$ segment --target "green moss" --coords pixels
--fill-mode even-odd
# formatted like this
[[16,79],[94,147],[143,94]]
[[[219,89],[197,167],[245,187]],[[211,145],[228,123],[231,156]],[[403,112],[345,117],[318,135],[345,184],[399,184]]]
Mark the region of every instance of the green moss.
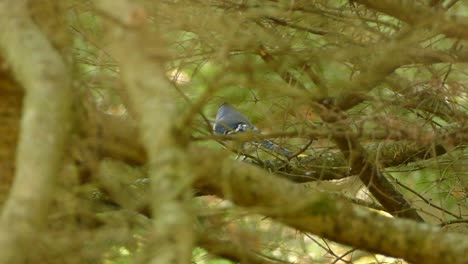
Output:
[[304,211],[312,215],[324,215],[336,212],[337,209],[335,204],[334,201],[326,197],[322,197],[310,202],[305,206],[305,210]]

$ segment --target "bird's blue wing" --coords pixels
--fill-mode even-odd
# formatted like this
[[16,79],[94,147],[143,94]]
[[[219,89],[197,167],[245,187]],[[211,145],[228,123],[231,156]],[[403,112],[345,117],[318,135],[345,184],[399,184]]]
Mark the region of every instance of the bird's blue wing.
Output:
[[246,131],[251,131],[256,130],[250,121],[233,107],[227,103],[223,103],[219,108],[216,116],[215,123],[213,127],[214,132],[218,134],[227,134]]
[[[218,109],[214,125],[212,130],[217,134],[233,134],[241,132],[249,131],[256,132],[261,132],[257,129],[256,129],[250,121],[233,107],[227,103],[223,103]],[[253,144],[269,150],[286,157],[290,157],[293,153],[288,150],[284,149],[275,143],[269,140],[262,140],[255,142],[251,142]]]

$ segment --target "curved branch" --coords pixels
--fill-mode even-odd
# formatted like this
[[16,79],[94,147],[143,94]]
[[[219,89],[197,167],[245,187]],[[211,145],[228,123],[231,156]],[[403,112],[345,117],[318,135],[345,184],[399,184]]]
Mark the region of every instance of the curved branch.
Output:
[[[443,232],[440,228],[426,224],[403,219],[392,219],[332,197],[323,193],[306,193],[303,187],[280,178],[272,177],[259,168],[241,163],[233,163],[227,156],[223,157],[210,151],[198,148],[193,150],[192,161],[196,168],[200,179],[198,187],[213,192],[242,206],[252,207],[255,211],[274,218],[286,224],[306,232],[310,232],[338,242],[373,252],[406,259],[411,262],[434,264],[439,263],[452,263],[461,264],[466,262],[465,254],[468,250],[468,242],[465,236],[460,234]],[[414,250],[414,245],[418,245],[418,250]]]
[[444,34],[449,37],[464,39],[468,39],[468,32],[465,30],[468,26],[468,20],[466,17],[456,16],[450,16],[446,14],[443,9],[439,9],[429,8],[415,1],[407,0],[400,1],[382,0],[378,1],[366,0],[353,0],[367,7],[394,17],[403,21],[411,25],[417,25],[422,24],[432,28]]
[[[405,199],[401,193],[390,183],[380,171],[380,168],[369,159],[365,149],[362,147],[357,138],[351,131],[345,135],[341,133],[331,135],[336,144],[347,159],[351,169],[351,173],[357,175],[366,186],[375,198],[387,209],[390,214],[407,218],[419,221],[424,221]],[[338,111],[324,110],[321,114],[322,119],[329,123],[332,123],[334,130],[342,132],[353,130],[347,124],[343,113]]]
[[21,124],[16,160],[17,165],[14,183],[11,192],[2,212],[0,230],[0,263],[22,263],[34,250],[30,249],[38,235],[38,230],[45,224],[45,218],[55,178],[61,167],[71,120],[70,115],[72,92],[65,64],[59,53],[54,49],[49,41],[32,21],[27,10],[27,1],[15,0],[0,1],[0,47],[3,53],[19,83],[24,87],[26,95],[23,104]]
[[[154,219],[154,240],[151,247],[157,245],[158,253],[151,256],[153,263],[186,263],[190,262],[194,240],[193,223],[193,215],[190,209],[191,193],[191,178],[185,163],[184,143],[188,141],[188,135],[179,124],[175,93],[165,75],[163,65],[166,51],[162,44],[162,40],[160,34],[152,31],[147,23],[146,11],[143,6],[124,0],[101,0],[96,2],[99,9],[107,19],[107,36],[110,40],[110,52],[119,62],[120,70],[125,87],[125,94],[130,102],[127,106],[134,115],[137,122],[139,137],[143,145],[148,158],[147,162],[151,181],[152,202],[151,206]],[[157,50],[159,54],[150,54],[151,49]],[[156,250],[150,248],[151,253]]]

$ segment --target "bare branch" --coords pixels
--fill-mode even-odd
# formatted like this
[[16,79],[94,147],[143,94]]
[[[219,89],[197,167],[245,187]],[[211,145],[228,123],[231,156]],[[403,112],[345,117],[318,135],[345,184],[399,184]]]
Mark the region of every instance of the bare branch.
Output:
[[[461,264],[465,262],[464,254],[468,249],[468,242],[463,234],[459,234],[442,232],[440,228],[423,223],[419,223],[403,219],[394,219],[383,216],[365,209],[359,208],[341,200],[335,199],[324,193],[310,193],[305,196],[303,187],[279,178],[271,177],[260,169],[246,164],[238,163],[234,164],[228,158],[197,148],[194,152],[193,161],[199,168],[211,168],[209,173],[202,169],[197,172],[202,181],[199,188],[208,189],[215,193],[240,205],[253,208],[253,210],[274,218],[286,224],[306,232],[310,232],[341,243],[378,253],[396,257],[400,257],[412,262],[437,263],[457,263]],[[420,246],[416,252],[413,247],[416,244]]]
[[375,10],[395,17],[413,26],[423,26],[428,27],[435,31],[441,32],[447,36],[455,38],[468,39],[468,33],[464,29],[468,27],[468,20],[466,17],[454,16],[450,16],[444,13],[445,10],[441,9],[432,9],[417,2],[409,0],[397,1],[399,2],[388,0],[377,1],[365,0],[357,0],[355,1]]
[[[97,2],[99,9],[109,17],[108,36],[112,41],[111,52],[119,61],[123,79],[126,87],[125,93],[129,99],[128,107],[135,116],[139,130],[139,135],[147,153],[152,195],[152,212],[155,223],[154,236],[146,253],[152,257],[152,263],[186,263],[190,262],[194,240],[194,234],[192,228],[193,215],[190,210],[191,186],[191,177],[185,173],[189,171],[184,161],[185,154],[183,149],[188,141],[187,132],[179,127],[178,113],[174,103],[176,98],[175,93],[165,75],[163,67],[163,63],[167,55],[160,36],[147,28],[146,18],[146,10],[141,6],[125,1],[102,0]],[[149,54],[150,46],[157,47],[157,54]],[[132,54],[127,53],[131,50]]]
[[6,263],[22,263],[35,251],[31,248],[35,243],[39,231],[45,223],[48,207],[56,176],[61,168],[71,121],[71,108],[72,94],[66,65],[60,55],[32,21],[27,8],[27,1],[22,0],[16,1],[0,1],[0,47],[17,79],[24,88],[26,93],[23,107],[20,132],[16,160],[17,165],[14,184],[9,197],[2,211],[0,230],[0,261]]
[[340,135],[332,134],[333,139],[341,151],[348,160],[352,174],[356,174],[366,186],[373,195],[392,215],[399,216],[419,221],[424,221],[405,199],[401,193],[390,183],[380,171],[380,168],[371,160],[369,160],[367,154],[355,135],[351,132],[352,130],[347,124],[343,113],[339,111],[335,112],[324,110],[321,115],[325,121],[333,125],[333,128],[338,131],[350,131],[346,136]]

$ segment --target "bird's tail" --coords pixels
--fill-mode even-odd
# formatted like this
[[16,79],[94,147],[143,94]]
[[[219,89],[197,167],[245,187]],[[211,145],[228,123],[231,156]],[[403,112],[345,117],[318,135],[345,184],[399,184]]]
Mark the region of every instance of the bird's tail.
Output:
[[266,149],[274,152],[284,157],[288,157],[292,156],[293,153],[290,151],[281,147],[277,144],[269,140],[263,140],[257,143],[262,147]]

